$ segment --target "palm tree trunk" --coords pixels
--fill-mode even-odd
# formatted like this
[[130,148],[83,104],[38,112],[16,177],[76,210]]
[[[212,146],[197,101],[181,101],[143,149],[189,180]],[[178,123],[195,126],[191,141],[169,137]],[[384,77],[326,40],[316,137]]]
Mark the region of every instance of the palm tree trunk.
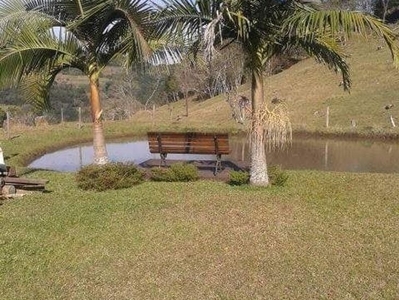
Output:
[[90,78],[90,97],[91,113],[93,125],[93,137],[94,159],[94,164],[104,164],[109,162],[109,160],[105,142],[103,127],[103,123],[101,117],[102,112],[100,100],[99,88],[99,84],[97,76],[92,75]]
[[251,152],[250,159],[250,184],[260,186],[267,186],[269,182],[267,171],[266,155],[265,146],[264,127],[261,114],[264,102],[263,77],[261,70],[253,70],[252,73],[251,91],[252,105],[252,119],[250,137]]

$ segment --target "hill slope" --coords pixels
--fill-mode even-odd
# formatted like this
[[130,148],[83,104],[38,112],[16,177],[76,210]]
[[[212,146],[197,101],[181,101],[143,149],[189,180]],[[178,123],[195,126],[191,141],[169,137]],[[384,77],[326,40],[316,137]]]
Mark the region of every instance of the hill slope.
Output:
[[[350,93],[344,91],[340,84],[341,80],[340,75],[329,70],[323,65],[316,63],[312,58],[302,61],[283,72],[265,79],[265,98],[269,102],[274,98],[280,99],[288,108],[294,130],[325,131],[326,110],[329,106],[330,114],[330,126],[328,130],[337,132],[346,131],[394,131],[389,118],[390,114],[399,118],[399,71],[393,66],[389,50],[385,48],[380,49],[383,42],[376,39],[356,39],[347,43],[345,50],[347,54],[352,76],[352,88]],[[189,101],[189,116],[184,118],[185,112],[184,101],[161,107],[156,110],[154,119],[156,123],[172,123],[191,127],[197,124],[207,124],[211,127],[241,127],[232,120],[230,108],[222,95],[205,101]],[[135,121],[146,122],[151,120],[149,112],[141,112],[134,117]],[[242,86],[241,94],[249,96],[249,86]],[[394,104],[393,108],[388,111],[384,107],[389,104]],[[352,128],[352,119],[356,124],[356,128]]]

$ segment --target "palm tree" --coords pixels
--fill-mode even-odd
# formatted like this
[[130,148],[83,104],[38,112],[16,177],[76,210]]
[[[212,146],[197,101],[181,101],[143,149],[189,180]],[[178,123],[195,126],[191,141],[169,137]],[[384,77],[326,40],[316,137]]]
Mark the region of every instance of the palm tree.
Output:
[[391,51],[395,63],[398,63],[398,48],[394,41],[395,35],[389,28],[375,18],[358,12],[344,11],[321,11],[294,0],[279,1],[275,0],[198,0],[194,2],[189,0],[164,0],[162,4],[158,6],[158,13],[156,20],[158,27],[156,34],[160,36],[168,35],[171,39],[182,34],[190,37],[194,45],[202,43],[210,54],[216,45],[221,49],[232,43],[239,43],[243,52],[246,56],[246,63],[251,74],[251,92],[252,114],[250,137],[251,150],[250,173],[250,184],[265,186],[269,184],[266,161],[265,142],[265,134],[268,128],[264,124],[268,117],[268,111],[265,107],[264,96],[264,81],[263,72],[265,67],[272,58],[293,47],[303,48],[307,53],[337,72],[341,72],[345,90],[350,87],[349,68],[345,61],[339,42],[339,38],[348,38],[353,33],[367,34],[375,33],[383,38]]
[[99,78],[102,70],[115,58],[123,58],[127,66],[148,58],[151,52],[147,40],[147,21],[152,9],[142,0],[123,1],[118,0],[4,0],[0,6],[0,82],[4,85],[22,85],[25,91],[30,94],[30,101],[42,107],[48,106],[48,92],[58,73],[66,68],[76,68],[82,71],[88,78],[90,89],[90,103],[93,129],[94,163],[101,164],[109,161],[104,138],[99,85]]

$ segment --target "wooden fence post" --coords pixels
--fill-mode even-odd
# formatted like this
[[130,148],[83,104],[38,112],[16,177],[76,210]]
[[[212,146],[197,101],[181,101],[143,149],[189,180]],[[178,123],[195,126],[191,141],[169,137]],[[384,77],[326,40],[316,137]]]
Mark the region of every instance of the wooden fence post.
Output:
[[79,107],[78,110],[78,115],[79,119],[78,124],[78,128],[81,129],[82,127],[82,114],[81,107]]
[[153,105],[151,117],[152,119],[152,127],[154,127],[155,123],[155,111],[156,107],[154,103]]
[[77,147],[79,148],[79,162],[80,170],[83,166],[83,159],[82,150],[82,146]]
[[7,137],[8,141],[10,138],[10,114],[8,110],[6,113],[6,123]]
[[328,170],[328,155],[329,145],[328,141],[326,141],[325,146],[324,161],[324,169],[327,170]]
[[326,125],[327,129],[329,126],[329,122],[330,110],[328,105],[326,112]]
[[396,125],[392,115],[390,115],[390,122],[391,120],[392,127],[396,127]]

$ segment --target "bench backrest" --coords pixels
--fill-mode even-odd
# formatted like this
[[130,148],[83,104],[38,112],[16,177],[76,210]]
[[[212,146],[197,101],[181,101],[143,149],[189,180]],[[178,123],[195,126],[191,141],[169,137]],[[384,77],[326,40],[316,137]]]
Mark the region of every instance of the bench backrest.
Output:
[[161,153],[165,154],[170,153],[203,154],[214,154],[218,155],[230,153],[228,134],[198,133],[163,133],[149,132],[148,135],[149,148],[151,153]]

